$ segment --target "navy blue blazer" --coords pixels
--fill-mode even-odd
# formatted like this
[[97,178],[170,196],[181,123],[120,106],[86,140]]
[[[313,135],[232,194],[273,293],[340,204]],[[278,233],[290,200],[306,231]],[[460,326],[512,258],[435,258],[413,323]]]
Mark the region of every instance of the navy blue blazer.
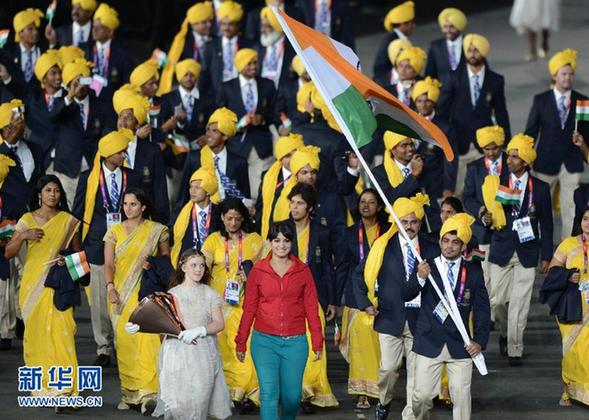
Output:
[[463,48],[460,48],[460,55],[458,65],[456,70],[452,70],[449,63],[449,58],[446,38],[442,36],[442,38],[432,41],[428,52],[426,68],[425,69],[425,75],[440,80],[443,84],[448,83],[452,73],[460,69],[464,69],[466,65],[466,60],[464,55]]
[[396,32],[393,31],[384,35],[379,44],[375,56],[375,60],[373,66],[373,76],[374,80],[381,80],[379,81],[390,79],[390,73],[392,69],[392,65],[388,56],[388,45],[393,41],[399,38]]
[[[443,324],[434,316],[434,310],[441,301],[428,279],[422,288],[417,278],[417,270],[411,276],[403,291],[405,300],[410,301],[421,291],[421,307],[413,335],[413,352],[426,357],[433,358],[439,356],[445,344],[453,359],[465,359],[470,357],[464,347],[464,343],[454,323],[449,315]],[[484,350],[488,342],[491,322],[490,317],[490,304],[488,294],[485,287],[483,273],[480,265],[465,262],[467,272],[464,293],[462,302],[457,304],[462,320],[468,331],[470,313],[473,313],[474,333],[471,338]],[[434,279],[440,290],[444,290],[442,280],[435,264],[428,258]],[[460,279],[457,279],[453,297],[457,298],[460,290]]]
[[[472,227],[474,235],[480,244],[489,244],[491,239],[491,229],[484,226],[479,217],[479,210],[484,205],[484,201],[482,191],[482,186],[485,178],[488,174],[485,165],[484,157],[467,164],[467,170],[463,192],[463,202],[465,210],[473,216],[476,220]],[[502,152],[501,178],[506,178],[509,174],[506,161],[506,154]]]
[[[348,46],[355,50],[355,40],[354,36],[352,12],[350,9],[348,0],[331,0],[331,18],[330,37]],[[303,11],[304,17],[304,21],[301,22],[314,29],[315,21],[315,0],[297,0],[295,5]]]
[[[10,58],[13,65],[6,69],[9,71],[14,82],[19,85],[19,89],[28,94],[36,90],[41,88],[41,85],[34,73],[29,82],[25,81],[24,73],[22,69],[21,58],[20,44],[15,42],[3,47],[4,50]],[[39,49],[42,55],[46,50],[46,46],[41,41],[36,45]],[[39,39],[44,38],[45,37],[40,37]],[[33,69],[34,71],[34,64]]]
[[[189,222],[182,240],[181,250],[179,254],[180,257],[185,250],[195,248],[200,250],[204,242],[199,235],[198,227],[196,233],[196,238],[193,237],[192,224],[193,223]],[[219,205],[211,204],[211,222],[207,236],[221,229],[222,223]],[[171,230],[173,231],[173,226],[171,226]],[[177,218],[177,214],[175,218]]]
[[[269,130],[269,125],[275,123],[279,125],[278,118],[275,107],[277,93],[274,84],[271,80],[260,77],[255,77],[258,94],[257,106],[255,112],[262,115],[264,120],[263,124],[259,126],[251,126],[247,128],[242,132],[238,132],[235,137],[229,140],[227,146],[234,153],[246,159],[254,146],[259,157],[263,159],[271,156],[273,151],[272,136]],[[239,120],[247,113],[245,107],[242,97],[239,76],[222,84],[217,102],[217,107],[226,107],[237,114]]]
[[[553,90],[548,90],[535,96],[526,126],[525,133],[535,138],[538,157],[533,166],[535,171],[550,175],[558,174],[563,163],[568,171],[573,173],[582,172],[585,166],[582,154],[577,146],[572,143],[572,135],[575,124],[575,108],[577,100],[587,100],[587,97],[574,90],[571,93],[571,101],[569,113],[563,130],[561,127],[556,100]],[[579,122],[579,130],[587,142],[589,138],[589,131],[586,123]]]
[[[374,321],[374,330],[383,334],[398,336],[402,333],[406,322],[408,322],[411,332],[415,332],[415,323],[419,312],[418,308],[405,307],[405,300],[403,290],[407,282],[407,277],[403,255],[398,233],[389,240],[385,251],[382,264],[377,279],[378,289],[376,293],[378,300],[378,314]],[[372,305],[367,296],[368,290],[364,280],[365,259],[357,267],[353,275],[354,294],[358,308],[363,310]],[[440,251],[437,244],[424,235],[418,233],[418,240],[421,256],[425,259],[432,259],[439,255]],[[417,268],[417,264],[415,264],[415,273]],[[416,292],[413,297],[417,296]]]
[[[206,44],[205,51],[205,55],[203,72],[201,73],[202,85],[206,92],[206,93],[215,97],[219,94],[223,80],[223,60],[222,37],[216,37]],[[245,48],[250,48],[255,45],[247,38],[238,35],[237,45],[238,49]]]
[[320,223],[320,224],[329,228],[332,240],[335,241],[339,240],[343,236],[346,226],[346,207],[345,202],[342,196],[334,192],[317,189],[317,201],[316,208],[312,216],[312,218]]
[[589,185],[581,185],[574,192],[575,218],[571,235],[575,236],[582,233],[581,231],[580,224],[583,214],[589,207]]
[[[191,141],[195,140],[206,132],[206,127],[208,120],[214,109],[214,101],[210,96],[201,94],[199,90],[199,99],[194,102],[192,119],[186,122],[183,128],[176,127],[175,131],[186,136],[187,140]],[[166,122],[169,118],[174,117],[175,107],[179,105],[183,106],[180,92],[178,88],[162,96],[162,102],[166,102],[168,106],[162,107],[161,115],[162,121]]]
[[[553,223],[550,192],[548,184],[532,176],[533,196],[532,202],[535,210],[530,212],[528,206],[529,189],[527,185],[522,205],[517,217],[512,216],[512,205],[503,205],[507,223],[504,229],[492,231],[489,257],[489,261],[500,266],[505,266],[516,251],[522,267],[531,268],[537,266],[539,257],[544,261],[550,261],[553,254]],[[529,216],[536,239],[525,243],[520,243],[517,233],[512,228],[514,219]],[[501,185],[509,186],[509,176],[503,176],[501,180]]]
[[[186,35],[184,48],[181,55],[180,60],[189,59],[187,58],[193,59],[201,64],[201,68],[203,65],[204,67],[205,55],[204,50],[201,57],[197,49],[195,48],[194,41],[194,36],[192,31],[189,26],[189,29]],[[205,49],[206,51],[206,46],[212,39],[216,39],[216,36],[212,35],[210,39],[205,44]],[[213,22],[213,26],[215,25]]]
[[[120,44],[116,39],[112,39],[110,46],[110,54],[107,75],[108,86],[104,87],[99,96],[100,100],[111,105],[112,97],[115,91],[119,89],[124,84],[128,82],[131,73],[134,67],[134,55]],[[88,59],[97,63],[97,58],[94,60],[94,50],[95,43],[91,43],[90,48]],[[92,71],[96,72],[99,70],[95,67]]]
[[311,120],[311,114],[304,112],[300,112],[297,108],[297,95],[299,87],[299,82],[298,78],[294,78],[288,79],[286,83],[279,85],[278,93],[277,94],[276,107],[278,114],[283,113],[289,118],[292,124],[291,132],[298,133],[303,125],[309,123]]
[[[287,85],[292,76],[291,64],[292,60],[296,54],[289,41],[285,37],[284,44],[285,48],[284,49],[283,57],[279,81],[278,82],[277,89],[280,90],[283,86]],[[256,44],[255,48],[258,53],[258,60],[260,67],[260,74],[262,74],[263,63],[266,51],[266,48],[260,44]]]
[[476,106],[473,109],[467,68],[465,67],[453,73],[447,86],[443,86],[438,104],[438,109],[441,115],[447,118],[455,126],[458,142],[458,150],[460,155],[464,155],[472,144],[479,149],[476,139],[476,130],[481,127],[494,125],[493,115],[499,125],[504,129],[506,138],[511,138],[509,118],[506,105],[504,89],[505,85],[503,76],[495,73],[486,65],[484,79]]
[[[74,45],[73,34],[73,23],[68,24],[59,26],[55,28],[57,39],[57,45],[53,48],[58,48],[64,46]],[[84,51],[87,58],[91,58],[92,38],[92,21],[90,21],[90,33],[87,41],[79,44],[78,47]]]

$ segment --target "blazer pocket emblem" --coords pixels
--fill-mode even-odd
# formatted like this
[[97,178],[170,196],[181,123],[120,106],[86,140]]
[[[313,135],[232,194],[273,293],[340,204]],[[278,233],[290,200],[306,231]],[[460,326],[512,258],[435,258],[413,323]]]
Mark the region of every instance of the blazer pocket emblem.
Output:
[[318,246],[316,246],[315,251],[316,261],[317,263],[321,263],[321,248]]
[[488,104],[492,103],[493,97],[491,92],[487,92],[485,99]]
[[149,167],[145,166],[144,165],[142,173],[143,177],[143,183],[151,183],[152,181],[151,172]]

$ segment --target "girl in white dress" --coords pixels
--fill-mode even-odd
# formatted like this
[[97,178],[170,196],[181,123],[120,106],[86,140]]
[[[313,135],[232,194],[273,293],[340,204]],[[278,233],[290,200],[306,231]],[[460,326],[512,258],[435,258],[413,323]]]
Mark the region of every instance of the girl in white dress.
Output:
[[164,415],[165,419],[180,419],[203,420],[210,418],[225,419],[231,415],[230,398],[224,376],[221,358],[217,345],[216,334],[224,329],[222,310],[223,301],[215,291],[207,285],[210,280],[210,274],[206,265],[204,256],[198,251],[190,249],[183,253],[175,273],[170,281],[169,293],[174,295],[179,313],[186,329],[176,338],[166,337],[160,350],[159,367],[159,388],[158,403],[153,416]]
[[[534,61],[536,57],[545,58],[548,52],[549,47],[548,42],[550,33],[558,31],[559,27],[560,16],[561,0],[515,0],[511,11],[510,20],[511,26],[515,28],[519,34],[527,33],[529,51],[525,58],[526,61]],[[540,46],[536,51],[536,43],[537,33],[541,33],[542,37]]]

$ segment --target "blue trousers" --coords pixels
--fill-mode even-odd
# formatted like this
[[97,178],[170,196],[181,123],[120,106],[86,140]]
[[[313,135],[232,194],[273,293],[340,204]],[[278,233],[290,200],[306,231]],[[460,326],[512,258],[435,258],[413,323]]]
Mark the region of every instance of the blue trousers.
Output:
[[290,337],[284,337],[269,335],[254,330],[251,342],[251,352],[259,382],[260,392],[260,415],[262,420],[278,420],[279,399],[281,400],[282,410],[281,419],[286,420],[295,419],[300,406],[302,391],[302,381],[308,354],[308,346],[306,336],[302,335]]

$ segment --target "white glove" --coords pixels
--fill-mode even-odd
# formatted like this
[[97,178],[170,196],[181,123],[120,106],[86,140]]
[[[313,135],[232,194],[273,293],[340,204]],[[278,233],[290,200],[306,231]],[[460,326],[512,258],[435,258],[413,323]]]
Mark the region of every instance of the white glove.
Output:
[[206,337],[207,333],[205,326],[200,326],[195,328],[182,331],[178,336],[178,340],[179,339],[186,344],[191,344],[195,339]]
[[140,328],[141,327],[137,324],[131,323],[132,322],[127,322],[125,325],[125,329],[127,333],[132,334],[139,332]]

